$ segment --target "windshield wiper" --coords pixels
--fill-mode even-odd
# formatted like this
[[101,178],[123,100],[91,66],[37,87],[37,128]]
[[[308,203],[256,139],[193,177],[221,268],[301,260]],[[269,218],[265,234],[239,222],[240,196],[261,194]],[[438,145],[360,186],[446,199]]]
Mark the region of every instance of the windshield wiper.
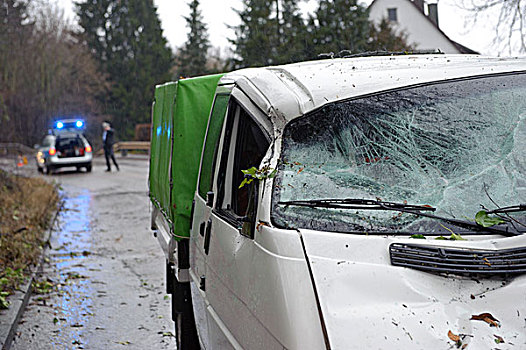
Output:
[[350,198],[346,199],[326,199],[304,200],[282,201],[277,204],[311,207],[317,207],[355,209],[378,210],[394,210],[403,209],[423,211],[434,211],[437,209],[427,205],[416,205],[404,203],[399,203],[365,199],[359,199]]
[[375,210],[389,210],[407,213],[439,220],[455,225],[462,228],[503,235],[509,237],[521,235],[523,233],[510,231],[507,226],[505,229],[492,227],[484,227],[474,222],[439,216],[423,212],[426,211],[434,211],[437,209],[430,206],[424,205],[417,205],[401,203],[388,202],[366,199],[358,199],[351,198],[347,199],[326,199],[304,200],[281,201],[277,204],[308,207],[315,208],[333,208],[352,209]]
[[490,211],[486,211],[487,215],[488,214],[509,213],[514,212],[526,211],[526,204],[518,204],[520,205],[509,206],[496,209]]

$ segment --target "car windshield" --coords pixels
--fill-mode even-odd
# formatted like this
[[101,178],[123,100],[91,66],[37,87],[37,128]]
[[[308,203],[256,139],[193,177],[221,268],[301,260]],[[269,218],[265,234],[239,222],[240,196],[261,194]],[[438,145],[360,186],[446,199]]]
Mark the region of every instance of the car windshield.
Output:
[[[361,199],[436,207],[435,214],[444,217],[473,221],[477,212],[484,208],[488,210],[526,202],[526,73],[445,82],[382,93],[366,97],[332,103],[289,123],[284,131],[281,161],[274,184],[272,219],[277,226],[342,232],[385,233],[444,233],[466,231],[449,223],[420,216],[388,210],[325,205],[294,205],[289,201],[309,201],[323,199]],[[524,222],[524,211],[512,213],[518,221]]]
[[54,141],[54,137],[52,136],[47,136],[43,138],[42,145],[43,147],[47,147],[52,146]]

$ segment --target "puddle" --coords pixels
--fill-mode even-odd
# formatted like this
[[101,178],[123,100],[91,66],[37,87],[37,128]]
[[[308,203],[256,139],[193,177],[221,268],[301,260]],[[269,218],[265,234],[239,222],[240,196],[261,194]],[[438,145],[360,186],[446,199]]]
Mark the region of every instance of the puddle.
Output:
[[49,256],[51,264],[56,266],[58,274],[57,289],[58,299],[55,299],[55,316],[54,321],[58,328],[55,332],[57,336],[53,343],[57,345],[70,345],[86,346],[85,328],[93,314],[94,303],[92,297],[95,293],[92,283],[89,278],[89,270],[90,264],[85,260],[91,255],[92,241],[92,234],[90,206],[93,197],[88,190],[83,190],[79,195],[66,198],[64,208],[59,217],[59,229],[55,232],[51,243],[52,247]]

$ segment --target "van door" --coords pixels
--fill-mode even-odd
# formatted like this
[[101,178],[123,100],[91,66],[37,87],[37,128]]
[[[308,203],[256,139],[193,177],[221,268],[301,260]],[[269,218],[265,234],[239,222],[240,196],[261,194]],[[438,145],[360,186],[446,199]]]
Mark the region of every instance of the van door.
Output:
[[248,185],[239,188],[244,178],[243,170],[253,167],[259,168],[263,159],[269,148],[270,140],[270,126],[263,115],[238,91],[236,98],[231,98],[219,148],[220,152],[213,182],[215,202],[205,225],[203,245],[206,272],[201,281],[208,309],[208,333],[210,349],[242,348],[251,349],[266,348],[280,348],[279,344],[256,317],[249,307],[254,304],[251,299],[254,275],[253,268],[253,257],[257,255],[254,239],[255,214],[257,210],[257,185],[255,181]]
[[212,187],[216,161],[219,148],[220,135],[222,130],[227,111],[228,103],[230,96],[230,88],[220,87],[216,93],[208,124],[201,160],[200,172],[196,194],[194,198],[194,202],[190,242],[190,271],[193,309],[197,330],[203,346],[205,349],[209,349],[208,338],[208,328],[207,303],[205,291],[205,285],[206,271],[205,258],[208,248],[205,249],[205,232],[212,227],[209,223],[210,215],[213,203],[213,189]]

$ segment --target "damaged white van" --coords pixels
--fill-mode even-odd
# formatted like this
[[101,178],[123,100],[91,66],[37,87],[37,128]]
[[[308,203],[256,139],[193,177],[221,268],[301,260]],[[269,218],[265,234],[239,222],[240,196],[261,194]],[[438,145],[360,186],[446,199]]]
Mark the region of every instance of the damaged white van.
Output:
[[[154,104],[149,193],[153,203],[152,226],[166,254],[168,292],[173,294],[178,345],[183,349],[443,349],[526,349],[526,59],[439,55],[412,55],[334,59],[236,71],[220,77],[189,79],[158,87]],[[192,134],[188,125],[203,117],[202,130]],[[210,87],[195,93],[205,82]]]

